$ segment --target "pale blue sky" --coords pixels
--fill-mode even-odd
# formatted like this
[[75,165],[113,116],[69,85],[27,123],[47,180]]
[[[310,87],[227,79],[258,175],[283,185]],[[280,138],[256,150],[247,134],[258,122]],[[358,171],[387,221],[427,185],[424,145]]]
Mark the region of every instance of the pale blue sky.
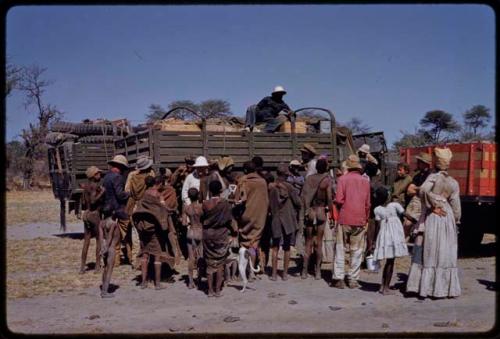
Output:
[[[400,137],[400,129],[413,131],[426,111],[440,109],[450,112],[460,121],[463,112],[474,105],[483,104],[495,112],[495,16],[490,7],[480,5],[239,5],[207,6],[37,6],[14,7],[8,13],[6,23],[6,53],[12,63],[20,65],[37,64],[47,68],[46,77],[56,82],[48,88],[44,99],[67,113],[64,120],[79,121],[85,118],[128,118],[135,124],[142,122],[150,104],[154,102],[165,107],[173,100],[186,99],[198,102],[213,98],[228,100],[235,115],[244,115],[246,107],[269,94],[275,85],[282,85],[289,91],[284,100],[293,108],[319,106],[333,110],[341,123],[357,116],[374,130],[383,130],[390,144]],[[15,93],[7,99],[6,140],[13,139],[34,115],[26,115],[21,94]]]

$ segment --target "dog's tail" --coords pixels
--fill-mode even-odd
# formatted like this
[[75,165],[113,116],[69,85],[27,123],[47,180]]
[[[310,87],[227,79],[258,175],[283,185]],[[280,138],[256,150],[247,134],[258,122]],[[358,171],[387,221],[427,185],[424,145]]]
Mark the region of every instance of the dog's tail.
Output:
[[[253,261],[249,259],[249,265],[251,270],[255,273],[259,272],[260,271],[260,267],[258,264],[256,269],[255,267],[254,269],[252,262]],[[247,248],[246,251],[247,256],[250,256],[249,250]]]

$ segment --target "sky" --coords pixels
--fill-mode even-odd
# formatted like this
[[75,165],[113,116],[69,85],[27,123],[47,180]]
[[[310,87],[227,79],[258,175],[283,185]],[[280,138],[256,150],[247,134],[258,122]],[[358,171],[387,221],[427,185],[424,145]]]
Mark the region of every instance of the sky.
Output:
[[[25,66],[34,64],[47,68],[45,78],[53,81],[44,94],[43,100],[65,112],[64,120],[78,122],[86,118],[129,119],[134,125],[145,121],[149,105],[154,103],[166,107],[174,100],[189,100],[200,102],[209,99],[222,99],[230,102],[233,115],[244,116],[247,107],[268,95],[276,85],[283,85],[288,92],[284,99],[292,109],[313,106],[331,109],[341,124],[356,116],[374,131],[383,131],[389,144],[399,139],[402,131],[413,132],[426,112],[439,109],[452,113],[457,121],[462,122],[462,113],[473,106],[480,104],[490,108],[493,116],[495,111],[495,18],[493,10],[488,5],[266,5],[120,6],[20,6],[9,9],[6,20],[6,55],[10,63]],[[22,93],[14,92],[6,101],[6,141],[15,139],[35,116],[24,107]]]

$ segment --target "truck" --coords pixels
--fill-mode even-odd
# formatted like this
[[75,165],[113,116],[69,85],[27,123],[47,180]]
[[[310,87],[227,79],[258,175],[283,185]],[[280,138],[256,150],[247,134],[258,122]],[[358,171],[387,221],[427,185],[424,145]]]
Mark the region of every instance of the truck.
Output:
[[[464,252],[477,250],[485,233],[496,233],[496,148],[496,143],[485,141],[478,141],[467,143],[450,143],[437,146],[450,148],[453,154],[448,172],[459,183],[462,212],[461,222],[458,226],[459,250]],[[403,148],[400,149],[400,160],[410,164],[411,168],[416,168],[416,156],[422,152],[432,155],[432,151],[436,145],[431,146]]]
[[[295,110],[291,118],[289,132],[264,133],[258,132],[238,132],[221,130],[211,131],[207,128],[207,121],[198,113],[186,107],[176,107],[165,114],[161,119],[166,119],[175,111],[181,109],[189,111],[201,119],[201,129],[197,131],[166,131],[151,126],[123,136],[115,136],[104,141],[64,143],[48,149],[49,171],[54,195],[61,203],[61,226],[65,228],[65,214],[73,212],[79,217],[81,210],[81,184],[86,181],[85,170],[92,165],[106,170],[108,161],[118,154],[124,155],[132,168],[140,155],[148,155],[154,162],[153,169],[166,168],[173,170],[183,164],[185,155],[202,155],[210,159],[231,155],[235,163],[234,171],[242,171],[243,162],[257,155],[263,157],[265,170],[274,171],[281,162],[287,163],[292,159],[300,159],[300,149],[304,143],[311,143],[320,154],[327,154],[333,168],[339,168],[341,163],[348,155],[356,152],[356,145],[366,143],[370,144],[383,169],[384,156],[387,151],[383,132],[368,133],[353,137],[349,129],[338,126],[333,112],[325,108],[307,107]],[[321,129],[316,133],[296,132],[296,119],[302,112],[314,112],[325,115]]]

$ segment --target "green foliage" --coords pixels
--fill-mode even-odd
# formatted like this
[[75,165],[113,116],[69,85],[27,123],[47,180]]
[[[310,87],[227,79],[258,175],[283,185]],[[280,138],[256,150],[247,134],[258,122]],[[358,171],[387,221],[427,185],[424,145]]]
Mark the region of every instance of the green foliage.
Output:
[[478,129],[482,129],[488,125],[488,123],[491,119],[490,109],[482,105],[475,105],[470,109],[463,113],[464,123],[465,127],[471,131],[473,136],[476,138]]
[[212,118],[218,118],[233,115],[230,109],[230,105],[227,101],[218,99],[210,99],[197,104],[189,100],[177,100],[172,102],[168,105],[168,109],[165,109],[161,106],[157,104],[151,104],[149,107],[149,113],[145,115],[149,123],[159,119],[161,119],[168,111],[178,107],[186,107],[196,112],[201,115],[200,117],[185,109],[179,109],[173,112],[169,116],[169,118],[175,118],[185,120],[194,120],[198,119],[202,116],[207,119]]
[[453,118],[451,114],[441,110],[434,110],[426,113],[424,117],[420,121],[421,126],[429,128],[428,132],[432,135],[432,143],[437,143],[441,142],[441,134],[444,132],[451,134],[460,131],[460,126]]
[[415,133],[411,133],[407,131],[400,131],[402,135],[401,139],[397,141],[393,144],[393,149],[405,148],[410,147],[418,147],[425,146],[432,143],[432,135],[427,131],[423,129],[415,130]]

